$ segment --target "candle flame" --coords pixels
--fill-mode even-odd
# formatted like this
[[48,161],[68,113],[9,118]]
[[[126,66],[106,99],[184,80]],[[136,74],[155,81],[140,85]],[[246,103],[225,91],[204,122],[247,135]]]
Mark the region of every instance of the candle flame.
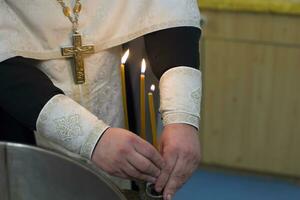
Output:
[[150,88],[150,89],[153,93],[155,90],[155,85],[153,83]]
[[121,63],[124,64],[125,64],[129,56],[129,48],[124,54],[121,60]]
[[146,63],[145,59],[142,60],[141,69],[141,73],[144,74],[146,70]]

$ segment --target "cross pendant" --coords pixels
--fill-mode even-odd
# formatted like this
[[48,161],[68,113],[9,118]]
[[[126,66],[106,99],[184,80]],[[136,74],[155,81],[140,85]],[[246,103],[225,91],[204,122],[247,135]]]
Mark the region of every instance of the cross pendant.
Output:
[[83,54],[90,54],[94,53],[94,46],[92,45],[82,45],[82,36],[77,32],[75,32],[72,37],[73,39],[73,46],[71,47],[67,47],[61,48],[62,54],[62,56],[69,57],[73,57],[75,69],[74,68],[75,82],[77,84],[82,84],[85,82],[85,78],[84,63]]

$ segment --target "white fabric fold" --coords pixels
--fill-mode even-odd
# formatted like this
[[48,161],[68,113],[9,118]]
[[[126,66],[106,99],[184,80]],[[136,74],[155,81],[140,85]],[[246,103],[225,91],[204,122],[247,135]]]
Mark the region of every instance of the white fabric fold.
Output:
[[109,126],[95,116],[86,109],[65,95],[59,94],[50,99],[43,108],[38,117],[36,127],[37,128],[36,132],[37,138],[42,138],[48,142],[44,143],[39,143],[45,148],[49,148],[55,150],[68,154],[67,151],[80,155],[85,158],[90,159],[97,143],[103,133]]
[[[116,46],[151,32],[173,27],[184,26],[189,26],[200,27],[200,18],[197,0],[128,0],[124,1],[118,0],[99,0],[92,1],[82,0],[82,9],[79,15],[79,29],[83,36],[83,44],[94,44],[96,52]],[[4,60],[10,57],[20,56],[46,60],[47,59],[56,59],[62,57],[60,48],[64,46],[70,46],[72,43],[70,36],[72,26],[68,19],[63,15],[61,6],[54,0],[49,1],[33,0],[0,0],[0,61]],[[66,1],[67,5],[74,5],[75,0]]]
[[199,129],[200,118],[201,96],[202,92],[201,73],[199,70],[184,66],[178,66],[167,71],[163,74],[160,80],[160,111],[162,115],[163,123],[165,125],[176,123],[183,123],[191,125]]

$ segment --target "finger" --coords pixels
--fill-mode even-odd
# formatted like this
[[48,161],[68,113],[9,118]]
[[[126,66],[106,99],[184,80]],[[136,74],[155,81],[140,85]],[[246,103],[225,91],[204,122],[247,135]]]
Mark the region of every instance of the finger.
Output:
[[155,187],[155,189],[157,192],[161,192],[163,188],[164,188],[167,183],[170,176],[176,164],[178,157],[178,156],[176,153],[175,155],[170,153],[164,155],[165,161],[165,165],[161,171],[161,173],[157,180]]
[[141,173],[139,170],[138,170],[132,165],[128,162],[127,163],[122,169],[123,172],[129,177],[130,177],[130,179],[136,180],[140,180],[149,182],[154,183],[156,180],[157,179],[146,174]]
[[160,175],[160,169],[153,164],[150,160],[146,158],[142,155],[137,152],[134,152],[131,156],[127,158],[129,163],[137,169],[144,174],[146,174],[156,178],[157,177]]
[[155,165],[160,169],[162,169],[164,162],[162,157],[159,153],[153,146],[146,142],[142,140],[138,141],[140,142],[135,143],[135,145],[134,147],[136,151],[142,155],[147,158]]
[[118,172],[116,172],[110,173],[110,175],[125,179],[131,179],[131,177],[124,172],[122,171]]
[[189,165],[184,157],[179,157],[176,163],[175,167],[172,172],[170,176],[164,189],[164,194],[163,192],[164,199],[169,200],[180,188],[188,179],[191,176],[193,169],[189,168],[187,168]]

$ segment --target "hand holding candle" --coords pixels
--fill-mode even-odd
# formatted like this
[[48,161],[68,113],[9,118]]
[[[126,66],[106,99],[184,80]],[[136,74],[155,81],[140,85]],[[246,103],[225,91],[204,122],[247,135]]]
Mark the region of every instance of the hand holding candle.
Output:
[[123,56],[121,60],[121,64],[120,68],[121,74],[122,93],[123,107],[124,113],[124,117],[125,127],[128,131],[129,127],[128,117],[127,102],[126,85],[125,68],[125,64],[129,55],[129,50],[127,50]]

